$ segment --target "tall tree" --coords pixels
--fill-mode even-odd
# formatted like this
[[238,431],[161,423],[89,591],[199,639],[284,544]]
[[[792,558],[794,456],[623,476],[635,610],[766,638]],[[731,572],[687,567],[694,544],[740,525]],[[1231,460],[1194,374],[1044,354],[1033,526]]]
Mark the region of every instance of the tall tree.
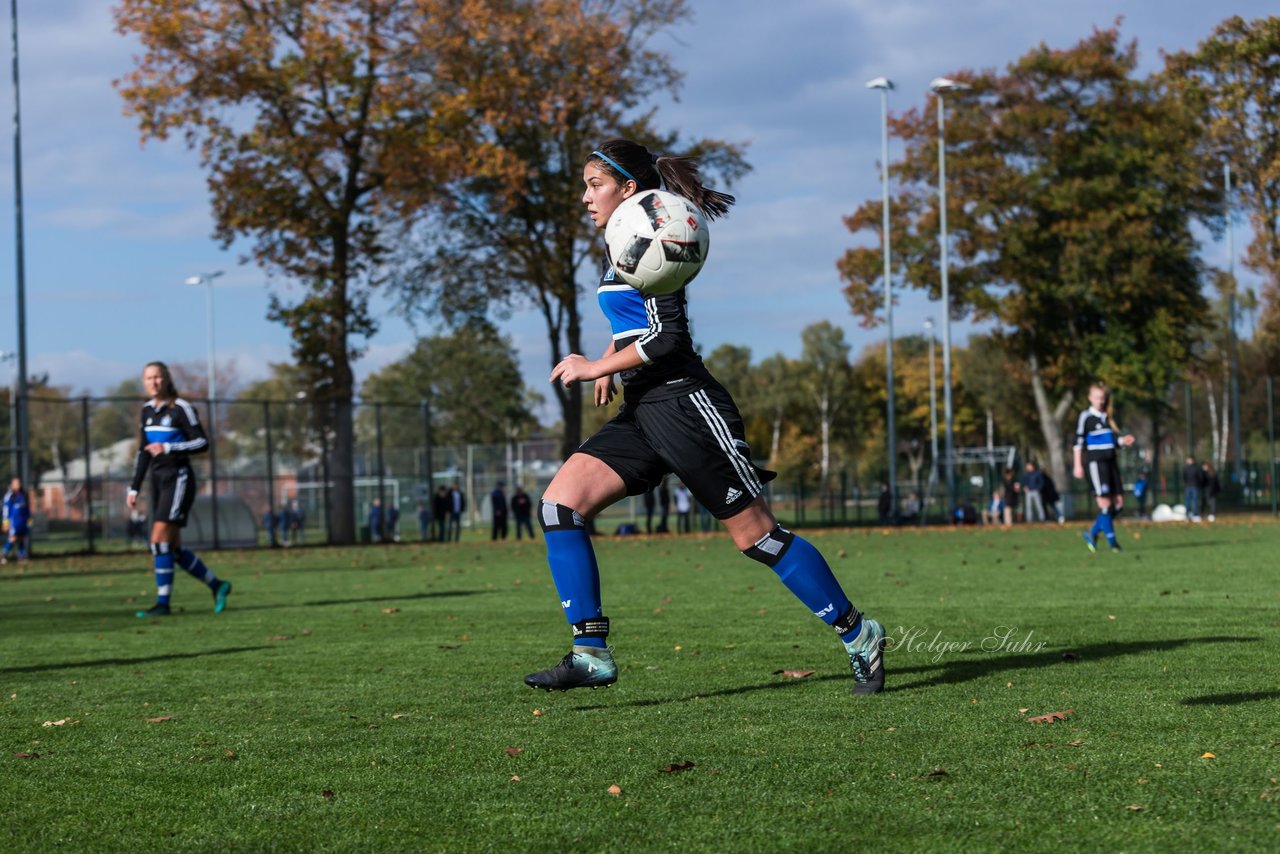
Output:
[[[635,139],[662,153],[696,155],[710,178],[728,185],[747,169],[739,147],[718,140],[681,141],[677,134],[660,132],[645,104],[676,93],[680,75],[668,56],[649,47],[652,36],[677,25],[689,16],[686,0],[491,0],[482,4],[489,18],[454,64],[460,70],[456,85],[472,94],[473,109],[485,117],[488,139],[515,167],[515,177],[469,176],[449,186],[449,206],[419,231],[401,280],[409,312],[458,317],[532,306],[545,321],[552,367],[570,352],[596,356],[608,340],[602,323],[599,334],[585,334],[581,295],[594,290],[600,266],[590,258],[603,258],[596,235],[581,206],[582,168],[594,145],[617,135]],[[583,385],[552,386],[562,414],[562,452],[567,458],[582,440]],[[417,255],[424,244],[429,252],[424,261]]]
[[252,258],[268,273],[302,285],[302,297],[292,302],[282,293],[273,294],[269,316],[289,327],[298,364],[307,372],[312,398],[324,401],[334,439],[330,472],[335,484],[329,529],[335,542],[354,542],[355,524],[352,473],[352,363],[377,327],[368,298],[383,282],[391,238],[422,213],[431,188],[465,169],[504,175],[504,157],[476,135],[466,99],[455,90],[440,57],[457,48],[459,27],[483,13],[482,5],[430,0],[122,0],[114,10],[118,32],[138,38],[143,48],[134,68],[116,83],[129,113],[137,119],[144,141],[179,134],[199,155],[208,178],[217,238],[226,246],[241,238],[248,240]]
[[801,383],[813,406],[816,414],[820,440],[819,474],[823,488],[828,488],[831,469],[832,432],[836,419],[855,403],[852,392],[853,388],[849,357],[850,350],[842,329],[825,320],[806,327],[802,332],[803,344],[801,362],[804,368]]
[[[1026,364],[1052,473],[1061,484],[1066,478],[1065,415],[1084,384],[1096,376],[1129,390],[1141,404],[1154,411],[1166,405],[1168,387],[1187,362],[1204,306],[1191,226],[1194,217],[1213,215],[1214,190],[1196,150],[1200,129],[1198,111],[1157,79],[1136,78],[1137,45],[1122,45],[1117,30],[1100,30],[1065,51],[1040,46],[1010,65],[1006,72],[956,73],[973,87],[969,94],[948,96],[946,134],[949,226],[952,240],[951,314],[996,322],[1011,353]],[[905,158],[890,167],[900,184],[892,226],[896,260],[905,281],[939,296],[936,103],[922,112],[914,109],[891,119],[892,132],[906,142]],[[879,249],[849,250],[838,263],[853,313],[872,323],[882,299]],[[855,232],[880,230],[880,199],[866,202],[846,223]]]
[[[369,401],[409,404],[427,403],[431,413],[433,441],[441,445],[477,443],[484,444],[504,444],[527,434],[536,424],[529,396],[525,388],[510,339],[501,335],[490,323],[474,320],[447,334],[422,338],[409,354],[368,377],[362,387],[362,397]],[[416,418],[410,423],[384,423],[385,438],[392,446],[413,447],[421,444],[421,426]]]
[[[1280,369],[1280,63],[1280,17],[1274,16],[1248,21],[1236,15],[1221,22],[1196,50],[1176,53],[1167,58],[1166,77],[1190,102],[1203,105],[1208,115],[1208,132],[1203,142],[1204,153],[1220,171],[1222,158],[1230,164],[1235,192],[1231,203],[1244,203],[1254,229],[1245,260],[1246,266],[1264,277],[1261,317],[1258,330],[1271,370]],[[1233,294],[1237,283],[1229,282]]]

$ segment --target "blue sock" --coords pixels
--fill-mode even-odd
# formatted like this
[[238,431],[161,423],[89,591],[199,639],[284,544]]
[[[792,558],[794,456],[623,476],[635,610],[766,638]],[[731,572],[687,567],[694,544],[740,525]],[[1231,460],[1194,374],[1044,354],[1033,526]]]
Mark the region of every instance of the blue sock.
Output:
[[820,552],[806,540],[777,526],[743,554],[772,567],[785,586],[807,607],[817,616],[837,630],[842,640],[848,642],[857,637],[862,625],[861,615],[852,605]]
[[1103,524],[1104,514],[1101,510],[1099,514],[1096,518],[1094,523],[1089,532],[1090,538],[1096,541],[1097,535],[1104,530],[1104,522]]
[[25,559],[27,555],[27,542],[25,537],[18,542],[18,555],[19,559]]
[[1096,525],[1100,526],[1102,532],[1104,533],[1108,543],[1113,548],[1117,546],[1117,539],[1114,527],[1114,520],[1109,507],[1099,515]]
[[3,555],[6,559],[10,554],[13,547],[13,542],[10,540],[6,540],[3,549]]
[[168,543],[152,543],[152,550],[154,557],[154,565],[155,579],[158,591],[157,604],[169,604],[174,574],[174,563],[173,556],[170,552]]
[[188,549],[184,548],[177,554],[177,564],[196,579],[206,583],[212,590],[217,588],[219,581],[214,573],[208,569],[201,559]]
[[602,606],[598,565],[583,518],[570,508],[543,500],[540,504],[540,521],[543,528],[551,574],[567,620],[574,629],[574,646],[606,647],[607,621],[603,622],[604,628],[601,634]]

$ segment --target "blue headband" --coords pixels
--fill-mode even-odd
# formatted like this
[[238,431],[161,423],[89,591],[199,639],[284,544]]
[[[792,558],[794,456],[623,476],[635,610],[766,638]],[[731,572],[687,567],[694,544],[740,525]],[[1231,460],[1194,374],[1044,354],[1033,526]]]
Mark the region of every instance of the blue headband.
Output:
[[600,158],[610,165],[628,179],[639,185],[639,181],[618,163],[600,151],[594,150],[591,154]]

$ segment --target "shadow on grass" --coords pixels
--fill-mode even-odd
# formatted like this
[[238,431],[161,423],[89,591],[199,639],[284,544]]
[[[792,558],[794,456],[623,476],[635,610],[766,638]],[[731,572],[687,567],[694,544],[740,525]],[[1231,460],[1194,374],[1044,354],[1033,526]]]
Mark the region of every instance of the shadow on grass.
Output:
[[1263,700],[1271,700],[1280,699],[1280,690],[1229,693],[1186,698],[1181,701],[1182,705],[1190,706],[1199,705],[1217,706],[1232,705],[1248,702]]
[[[912,690],[929,686],[967,682],[1004,671],[1053,666],[1069,667],[1084,666],[1089,662],[1114,657],[1178,649],[1196,644],[1256,642],[1258,637],[1211,636],[1157,641],[1136,641],[1124,643],[1103,643],[1063,650],[965,659],[898,668],[893,665],[892,656],[886,658],[886,693]],[[799,680],[789,679],[706,692],[681,697],[639,700],[616,704],[601,704],[577,707],[575,711],[590,711],[620,707],[643,707],[688,702],[701,699],[739,695],[756,691],[795,687],[805,683],[829,681],[852,681],[850,676],[842,674]],[[896,678],[906,674],[928,673],[942,671],[935,675],[898,685]],[[1220,695],[1224,697],[1236,697],[1242,700],[1269,699],[1271,695],[1280,696],[1280,692],[1266,692],[1266,696],[1248,694]]]
[[1160,550],[1220,547],[1229,544],[1225,541],[1196,541],[1194,542],[1160,543],[1150,543],[1143,542],[1140,547],[1136,546],[1132,547],[1136,552],[1139,548],[1143,551],[1150,550]]
[[265,645],[238,647],[182,653],[175,653],[129,658],[115,658],[70,662],[61,662],[13,667],[0,668],[0,674],[33,673],[64,669],[115,666],[126,666],[163,661],[196,658],[256,651],[271,648]]
[[313,601],[269,604],[229,605],[228,610],[246,611],[301,607],[321,607],[325,606],[382,602],[405,601],[470,596],[496,592],[487,588],[477,590],[464,590],[423,592],[412,594],[399,594],[354,598],[317,600]]

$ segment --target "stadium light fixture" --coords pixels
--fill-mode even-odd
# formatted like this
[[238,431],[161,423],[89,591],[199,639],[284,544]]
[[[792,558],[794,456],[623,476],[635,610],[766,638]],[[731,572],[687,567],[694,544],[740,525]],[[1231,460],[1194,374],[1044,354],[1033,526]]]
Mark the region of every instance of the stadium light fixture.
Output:
[[954,511],[957,501],[954,458],[954,426],[952,396],[951,338],[950,334],[951,310],[948,276],[948,256],[945,152],[945,119],[944,94],[970,89],[968,85],[943,77],[937,77],[930,82],[930,89],[936,94],[937,108],[939,163],[939,224],[941,301],[943,313],[943,379],[945,435],[945,460],[949,513]]
[[894,362],[893,345],[893,293],[891,255],[888,161],[887,95],[895,86],[887,77],[878,77],[868,82],[865,88],[879,90],[881,105],[881,166],[882,188],[882,237],[884,310],[887,332],[886,355],[887,413],[887,445],[888,467],[887,476],[893,514],[896,517],[896,444]]
[[187,277],[184,281],[185,285],[196,286],[207,286],[207,330],[208,342],[207,365],[207,381],[208,385],[207,396],[211,410],[216,394],[216,382],[214,326],[213,280],[223,275],[223,270],[209,273],[201,273]]

